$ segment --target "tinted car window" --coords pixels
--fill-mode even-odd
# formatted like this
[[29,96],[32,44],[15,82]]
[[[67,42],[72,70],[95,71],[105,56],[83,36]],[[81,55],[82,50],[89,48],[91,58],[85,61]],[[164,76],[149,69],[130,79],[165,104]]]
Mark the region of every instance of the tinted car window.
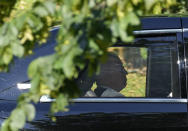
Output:
[[137,38],[134,44],[121,45],[120,47],[109,47],[109,55],[106,63],[102,63],[100,66],[100,73],[96,74],[89,78],[87,74],[87,69],[81,74],[77,84],[82,91],[82,97],[131,97],[164,98],[169,98],[171,97],[176,98],[180,98],[180,89],[178,79],[178,58],[177,51],[176,38],[172,36],[161,36],[157,37],[147,37]]
[[[135,43],[112,47],[108,48],[109,54],[106,63],[101,63],[100,67],[101,67],[99,74],[96,74],[91,77],[88,77],[87,68],[81,73],[77,81],[78,86],[81,90],[81,97],[126,97],[163,98],[180,98],[181,93],[178,78],[178,58],[176,41],[176,37],[172,36],[162,36],[154,37],[142,37],[136,38]],[[30,62],[34,59],[38,57],[48,55],[54,52],[54,47],[56,43],[54,38],[57,31],[55,31],[49,39],[47,43],[42,46],[36,47],[34,51],[34,55],[27,57],[23,59],[15,59],[15,63],[11,67],[9,73],[0,73],[0,99],[16,99],[19,95],[27,90],[17,88],[19,83],[29,83],[29,80],[27,76],[27,68]]]

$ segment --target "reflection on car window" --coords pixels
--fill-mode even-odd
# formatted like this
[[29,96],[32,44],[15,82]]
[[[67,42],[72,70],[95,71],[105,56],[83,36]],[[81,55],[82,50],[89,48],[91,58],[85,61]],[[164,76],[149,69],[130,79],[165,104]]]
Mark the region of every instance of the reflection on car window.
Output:
[[147,39],[147,41],[143,38],[139,40],[134,44],[130,46],[117,47],[113,47],[109,48],[109,55],[106,63],[100,65],[100,73],[96,74],[91,77],[88,77],[87,69],[81,73],[77,83],[82,92],[81,96],[84,97],[136,97],[159,98],[167,98],[171,97],[176,98],[180,97],[180,87],[178,87],[178,77],[177,52],[176,45],[174,42],[174,38],[168,38],[159,37],[158,39],[154,38]]

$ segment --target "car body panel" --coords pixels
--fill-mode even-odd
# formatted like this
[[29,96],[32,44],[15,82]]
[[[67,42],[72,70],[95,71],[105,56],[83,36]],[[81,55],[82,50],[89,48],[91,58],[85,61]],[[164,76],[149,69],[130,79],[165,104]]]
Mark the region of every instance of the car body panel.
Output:
[[142,30],[150,30],[165,29],[181,29],[182,25],[181,24],[181,18],[179,17],[146,17],[142,19],[142,25],[141,23]]

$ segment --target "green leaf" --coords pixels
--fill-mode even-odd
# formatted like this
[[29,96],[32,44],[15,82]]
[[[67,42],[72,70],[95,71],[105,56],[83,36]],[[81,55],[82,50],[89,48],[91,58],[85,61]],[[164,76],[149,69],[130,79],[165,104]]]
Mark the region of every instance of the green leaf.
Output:
[[0,47],[4,46],[5,43],[3,42],[5,41],[4,37],[0,35]]
[[13,54],[18,57],[22,57],[24,54],[24,47],[20,45],[20,44],[16,42],[17,43],[14,43],[11,45]]
[[71,54],[65,57],[64,58],[62,63],[62,67],[64,71],[66,77],[71,78],[74,74],[74,68],[73,57]]
[[13,58],[12,53],[10,48],[7,48],[5,51],[4,55],[3,53],[3,59],[4,63],[8,65],[12,59]]
[[39,30],[43,27],[43,23],[42,22],[39,18],[32,14],[28,14],[27,21],[28,24],[33,28],[33,32],[35,32]]
[[34,11],[35,13],[41,17],[43,17],[48,15],[48,13],[47,8],[46,10],[43,6],[39,6],[35,8]]
[[25,22],[26,17],[27,19],[27,14],[23,14],[25,15],[22,15],[18,18],[20,19],[14,19],[13,24],[16,28],[17,27],[18,30],[22,29],[23,26]]
[[4,35],[4,33],[5,35],[8,29],[9,23],[6,23],[2,25],[0,29],[0,34]]
[[28,121],[32,121],[34,119],[35,115],[35,109],[33,105],[31,104],[26,104],[25,103],[24,108]]
[[51,107],[52,112],[64,111],[68,110],[65,108],[68,104],[68,98],[63,94],[59,94],[56,99],[54,103],[53,101],[53,105]]
[[111,24],[110,27],[110,28],[112,32],[114,37],[120,36],[119,35],[119,24],[117,20],[115,19],[113,19]]
[[156,0],[144,0],[145,2],[145,6],[147,11],[148,9],[148,12],[151,8],[156,2]]
[[9,131],[10,130],[9,125],[10,120],[8,119],[6,120],[5,120],[1,126],[1,131]]
[[9,30],[12,36],[13,35],[16,37],[18,34],[18,30],[15,26],[15,25],[12,24],[14,23],[10,23],[9,26]]
[[140,24],[140,19],[139,18],[135,13],[131,12],[126,16],[128,17],[125,17],[125,21],[127,18],[128,20],[129,21],[131,25],[136,25]]
[[26,118],[24,112],[21,108],[18,108],[12,111],[14,112],[11,113],[11,117],[10,126],[11,130],[17,130],[23,128],[23,127],[25,123]]
[[91,49],[91,50],[95,51],[99,51],[100,49],[98,45],[97,46],[97,42],[96,44],[93,39],[90,39],[89,42],[89,46]]
[[56,13],[55,12],[56,5],[52,2],[50,1],[46,1],[44,4],[44,5],[48,11],[52,14]]
[[37,75],[33,76],[33,78],[31,82],[31,86],[30,90],[34,93],[38,93],[37,92],[39,93],[39,90],[40,78],[39,74],[35,74]]
[[28,70],[28,74],[31,79],[34,75],[35,77],[35,75],[38,71],[38,63],[39,59],[36,60],[30,63]]
[[107,5],[110,6],[114,5],[118,0],[107,0]]

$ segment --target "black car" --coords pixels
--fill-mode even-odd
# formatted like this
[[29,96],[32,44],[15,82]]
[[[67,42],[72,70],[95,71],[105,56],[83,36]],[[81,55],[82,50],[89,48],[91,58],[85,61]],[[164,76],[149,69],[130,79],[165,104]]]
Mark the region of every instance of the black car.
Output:
[[[82,92],[81,97],[73,100],[74,103],[70,104],[68,112],[60,112],[55,115],[57,120],[56,122],[52,122],[50,117],[48,117],[48,112],[51,100],[46,96],[42,96],[40,103],[36,105],[37,114],[34,121],[26,124],[24,129],[31,130],[65,130],[69,131],[76,130],[112,130],[157,129],[188,129],[188,102],[187,98],[188,68],[188,18],[182,17],[150,17],[142,19],[142,30],[134,31],[135,37],[134,43],[126,44],[119,43],[109,48],[109,56],[107,62],[102,64],[100,73],[92,76],[93,77],[87,77],[87,68],[80,75],[77,81],[78,85]],[[23,59],[16,59],[15,64],[10,67],[10,73],[0,73],[0,122],[2,123],[9,115],[11,111],[16,105],[16,99],[21,93],[26,92],[30,85],[28,82],[27,71],[27,67],[32,60],[40,56],[44,56],[54,52],[53,48],[56,44],[55,37],[58,31],[58,27],[51,30],[51,35],[46,44],[36,47],[33,55]]]

